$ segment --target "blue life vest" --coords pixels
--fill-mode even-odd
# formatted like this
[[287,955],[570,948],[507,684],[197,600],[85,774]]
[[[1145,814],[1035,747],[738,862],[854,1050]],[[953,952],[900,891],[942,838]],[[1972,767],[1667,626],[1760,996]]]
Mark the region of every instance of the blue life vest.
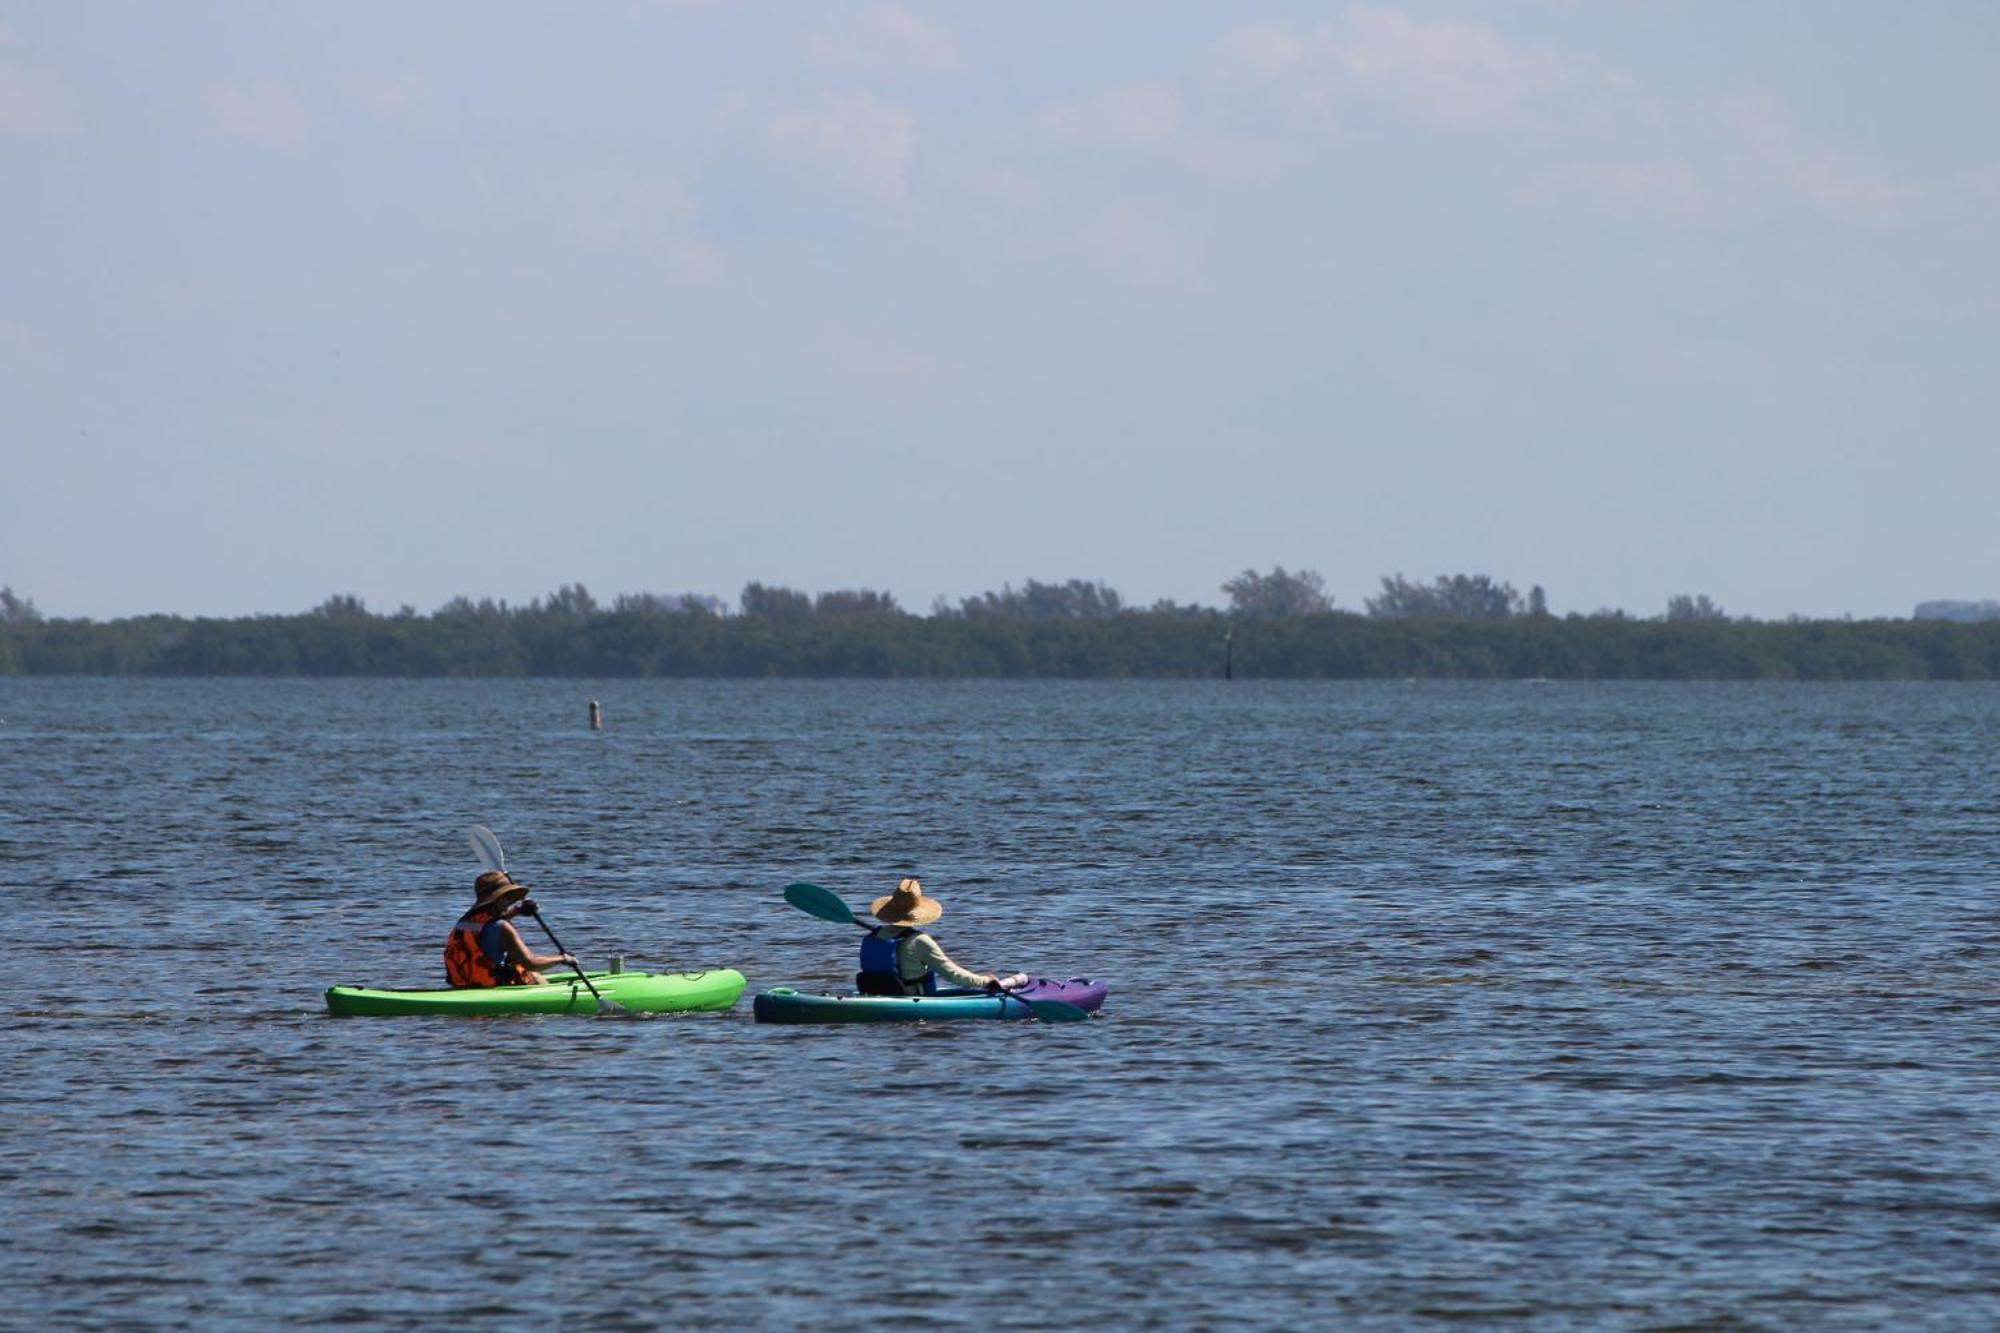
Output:
[[484,925],[479,934],[479,941],[482,951],[498,973],[511,985],[519,980],[517,970],[507,957],[502,920],[496,919]]
[[861,941],[856,989],[864,994],[911,995],[937,993],[936,971],[927,971],[919,978],[912,980],[903,977],[900,965],[902,945],[906,939],[926,933],[918,929],[906,928],[892,938],[885,938],[872,929]]

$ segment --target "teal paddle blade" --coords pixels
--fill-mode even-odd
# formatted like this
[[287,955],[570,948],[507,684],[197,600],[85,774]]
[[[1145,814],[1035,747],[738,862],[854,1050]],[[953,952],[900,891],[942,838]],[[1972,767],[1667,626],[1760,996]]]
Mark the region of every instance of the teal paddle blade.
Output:
[[784,900],[790,905],[820,919],[847,924],[862,924],[851,909],[834,893],[817,885],[804,882],[797,882],[787,886],[783,891]]

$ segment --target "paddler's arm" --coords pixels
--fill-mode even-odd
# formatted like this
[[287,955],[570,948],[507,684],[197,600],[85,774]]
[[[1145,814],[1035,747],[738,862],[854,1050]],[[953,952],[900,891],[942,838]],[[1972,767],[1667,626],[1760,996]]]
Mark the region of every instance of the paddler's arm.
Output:
[[503,945],[508,961],[519,967],[534,969],[550,968],[574,963],[574,959],[568,954],[538,955],[528,948],[518,930],[509,919],[500,922]]
[[972,989],[982,989],[997,978],[991,975],[973,972],[958,965],[944,951],[934,938],[924,933],[910,937],[904,947],[909,955],[924,962],[926,966],[954,985]]

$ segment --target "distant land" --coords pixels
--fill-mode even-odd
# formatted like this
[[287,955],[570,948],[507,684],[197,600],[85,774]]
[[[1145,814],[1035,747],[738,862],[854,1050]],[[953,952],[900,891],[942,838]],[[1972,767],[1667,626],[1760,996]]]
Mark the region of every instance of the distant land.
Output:
[[911,614],[886,592],[850,589],[814,594],[751,582],[734,608],[706,594],[624,594],[603,605],[578,583],[522,605],[460,597],[426,615],[408,606],[384,615],[343,594],[298,614],[195,619],[163,614],[104,621],[47,617],[11,588],[0,587],[0,675],[401,677],[1348,678],[1780,680],[2000,680],[2000,601],[1924,602],[1910,620],[1754,620],[1729,617],[1705,595],[1679,595],[1656,618],[1639,619],[1617,610],[1555,616],[1539,586],[1525,595],[1481,575],[1441,576],[1427,585],[1392,575],[1360,613],[1333,608],[1316,572],[1247,570],[1224,584],[1228,608],[1162,602],[1136,609],[1100,582],[1025,583]]

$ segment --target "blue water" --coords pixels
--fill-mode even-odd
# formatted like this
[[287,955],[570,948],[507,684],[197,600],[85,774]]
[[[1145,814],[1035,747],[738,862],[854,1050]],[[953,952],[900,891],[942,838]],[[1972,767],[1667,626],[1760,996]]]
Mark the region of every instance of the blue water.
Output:
[[[799,1327],[1103,1325],[1107,1327],[1988,1328],[2000,1322],[2000,780],[2000,687],[1969,685],[1185,683],[91,681],[0,679],[0,889],[10,976],[0,1000],[0,1207],[12,1277],[0,1322],[66,1327]],[[735,1012],[654,1019],[336,1020],[323,1012],[329,983],[429,984],[474,872],[463,829],[491,824],[567,944],[591,962],[742,967],[752,985],[841,983],[858,933],[787,909],[777,891],[803,877],[862,903],[912,872],[947,906],[937,936],[970,966],[1112,979],[1104,1015],[1089,1023],[780,1029]]]

